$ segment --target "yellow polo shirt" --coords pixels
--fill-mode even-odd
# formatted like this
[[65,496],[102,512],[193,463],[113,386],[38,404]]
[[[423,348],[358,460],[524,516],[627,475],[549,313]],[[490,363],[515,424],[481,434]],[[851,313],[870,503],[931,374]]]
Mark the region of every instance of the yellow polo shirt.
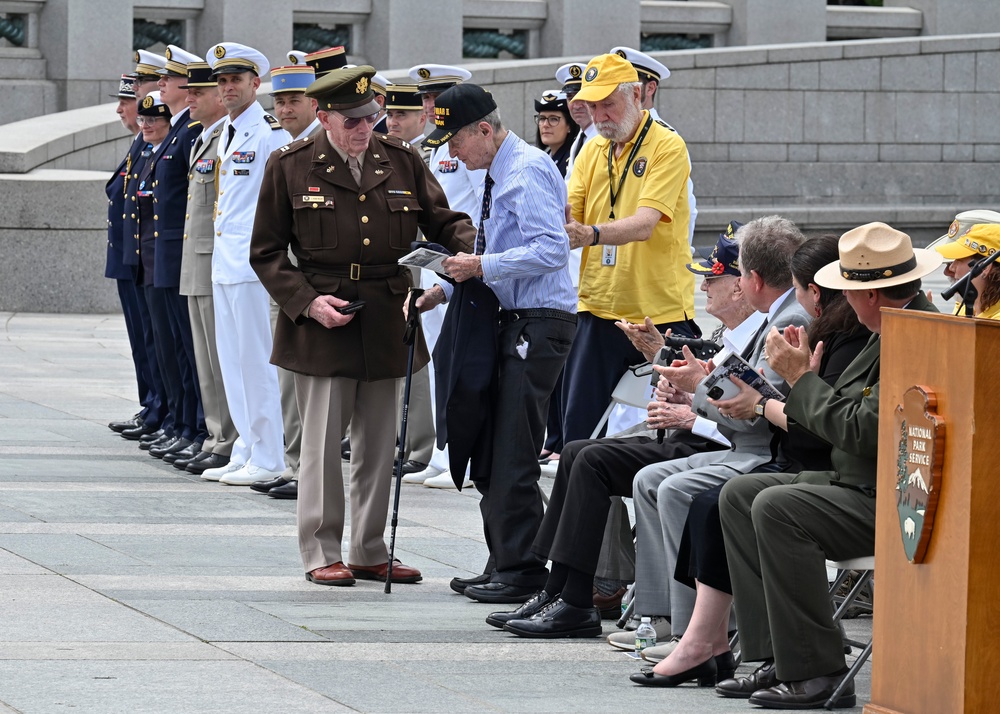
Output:
[[[648,315],[657,324],[694,318],[694,276],[684,266],[692,260],[688,238],[689,223],[688,182],[690,167],[685,143],[677,133],[654,121],[631,165],[614,207],[616,219],[630,217],[642,206],[653,208],[662,214],[649,240],[617,246],[615,264],[609,267],[601,264],[605,246],[584,247],[581,262],[578,309],[608,320],[624,319],[639,323]],[[574,219],[586,225],[608,223],[611,210],[610,188],[612,179],[616,190],[629,156],[649,113],[644,111],[640,127],[613,164],[613,176],[609,176],[607,159],[612,143],[599,135],[587,142],[577,157],[570,182],[568,199]]]
[[997,303],[975,316],[978,318],[996,320],[1000,320],[1000,303]]

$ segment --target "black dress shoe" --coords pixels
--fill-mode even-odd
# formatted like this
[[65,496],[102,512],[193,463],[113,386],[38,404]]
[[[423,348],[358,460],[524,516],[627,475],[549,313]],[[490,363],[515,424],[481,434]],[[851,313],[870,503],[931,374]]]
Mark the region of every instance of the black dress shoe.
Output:
[[[427,468],[428,464],[413,460],[406,460],[402,466],[402,474],[405,475],[422,471]],[[394,475],[396,470],[394,465]]]
[[534,615],[554,599],[544,590],[541,590],[516,610],[511,612],[496,612],[492,613],[486,617],[486,623],[496,628],[503,629],[504,625],[509,621],[517,619],[527,619]]
[[201,452],[202,445],[198,442],[194,441],[184,448],[176,451],[172,450],[163,456],[164,462],[173,464],[178,460],[188,461]]
[[163,432],[157,438],[151,439],[144,437],[139,440],[139,449],[144,450],[148,450],[153,446],[162,446],[168,441],[172,440],[177,437]]
[[119,433],[124,439],[135,441],[150,435],[155,434],[161,430],[148,423],[142,423],[144,424],[132,428],[128,428]]
[[280,476],[273,479],[264,480],[255,482],[250,485],[251,490],[259,493],[266,494],[273,488],[280,486],[286,483],[285,479]]
[[341,440],[341,449],[342,459],[346,461],[350,461],[350,455],[351,451],[349,438],[346,437]]
[[209,469],[222,467],[228,465],[230,459],[226,456],[212,453],[204,458],[197,457],[192,462],[188,464],[185,470],[190,473],[198,475]]
[[184,471],[188,465],[196,461],[207,457],[211,455],[211,452],[202,451],[203,445],[196,442],[197,450],[192,451],[190,456],[175,459],[171,462],[174,468]]
[[714,656],[717,670],[717,681],[722,681],[733,678],[738,665],[731,651],[728,651],[722,654]]
[[737,679],[728,679],[720,681],[716,688],[716,693],[724,697],[748,699],[756,691],[773,687],[779,684],[773,660],[769,660],[760,665],[755,671],[748,676]]
[[161,459],[168,454],[182,451],[192,444],[191,440],[186,439],[182,437],[177,437],[173,440],[165,443],[161,446],[152,445],[149,451],[151,456]]
[[121,433],[127,429],[133,429],[139,427],[143,424],[142,418],[135,416],[129,419],[120,421],[113,421],[108,424],[109,429],[117,433]]
[[297,480],[291,480],[273,488],[268,491],[268,495],[273,498],[282,499],[293,500],[297,499]]
[[592,606],[588,608],[580,608],[570,605],[559,597],[550,604],[544,607],[530,618],[510,620],[504,626],[505,631],[522,637],[547,639],[585,637],[599,637],[602,633],[600,610]]
[[459,594],[464,594],[467,587],[471,586],[487,584],[491,581],[492,573],[486,573],[469,578],[460,578],[456,577],[451,580],[449,585],[452,590]]
[[[823,707],[843,679],[843,673],[793,682],[785,682],[770,688],[759,690],[750,697],[749,702],[758,706],[775,709],[818,709]],[[833,708],[848,708],[856,706],[856,699],[853,679],[833,704]]]
[[652,667],[644,667],[641,672],[630,675],[630,681],[644,686],[659,687],[675,687],[696,679],[699,687],[709,687],[715,685],[717,678],[717,668],[715,658],[711,656],[707,661],[674,675],[662,675],[654,672]]
[[471,585],[466,587],[463,594],[468,597],[479,602],[500,604],[515,603],[523,603],[530,599],[537,591],[538,587],[526,587],[496,582],[490,582],[480,585]]

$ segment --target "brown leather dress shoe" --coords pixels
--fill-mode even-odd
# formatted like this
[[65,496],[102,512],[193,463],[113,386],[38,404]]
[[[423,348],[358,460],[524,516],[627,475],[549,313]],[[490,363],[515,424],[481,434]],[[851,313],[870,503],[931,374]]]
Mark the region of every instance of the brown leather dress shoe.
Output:
[[781,681],[777,678],[775,665],[772,659],[760,665],[756,670],[746,677],[721,680],[716,687],[715,692],[721,696],[729,698],[740,698],[745,699],[749,698],[757,691],[777,686]]
[[338,562],[331,565],[325,566],[306,573],[306,580],[317,584],[331,586],[347,586],[355,584],[356,581],[353,572],[342,562]]
[[[827,701],[831,697],[843,678],[843,674],[823,676],[796,682],[786,682],[770,688],[759,690],[750,697],[749,702],[760,707],[775,709],[816,709],[824,707]],[[833,703],[831,708],[850,708],[855,706],[856,698],[853,679]]]
[[[385,582],[388,569],[388,563],[374,566],[368,566],[348,565],[357,579],[378,581]],[[402,564],[399,560],[394,560],[391,579],[393,583],[415,583],[423,579],[420,571],[413,567]]]
[[619,588],[617,592],[607,596],[603,595],[594,586],[593,591],[593,605],[599,609],[601,613],[602,619],[613,619],[617,620],[622,614],[621,606],[622,600],[627,591],[624,587]]

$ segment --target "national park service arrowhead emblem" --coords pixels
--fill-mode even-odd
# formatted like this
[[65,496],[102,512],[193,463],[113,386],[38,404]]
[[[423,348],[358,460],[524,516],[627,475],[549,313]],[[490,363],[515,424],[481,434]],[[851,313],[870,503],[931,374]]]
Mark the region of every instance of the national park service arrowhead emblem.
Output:
[[945,422],[936,413],[937,401],[935,393],[927,387],[914,385],[905,392],[901,403],[894,411],[897,439],[897,477],[896,488],[897,508],[904,552],[910,563],[922,563],[928,548],[940,491],[945,440]]

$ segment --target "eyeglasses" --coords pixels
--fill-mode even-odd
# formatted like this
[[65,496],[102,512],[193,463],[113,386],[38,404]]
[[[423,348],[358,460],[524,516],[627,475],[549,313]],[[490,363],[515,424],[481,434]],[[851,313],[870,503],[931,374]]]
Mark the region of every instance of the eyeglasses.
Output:
[[535,123],[540,126],[544,124],[552,126],[558,125],[564,118],[559,114],[546,116],[535,114],[534,119]]
[[378,113],[377,112],[370,115],[358,118],[349,118],[342,116],[344,115],[337,114],[340,118],[345,129],[350,130],[354,129],[363,121],[370,125],[374,125],[378,117]]
[[153,126],[159,119],[167,119],[164,117],[142,116],[137,116],[136,121],[137,125],[141,126],[146,125]]

